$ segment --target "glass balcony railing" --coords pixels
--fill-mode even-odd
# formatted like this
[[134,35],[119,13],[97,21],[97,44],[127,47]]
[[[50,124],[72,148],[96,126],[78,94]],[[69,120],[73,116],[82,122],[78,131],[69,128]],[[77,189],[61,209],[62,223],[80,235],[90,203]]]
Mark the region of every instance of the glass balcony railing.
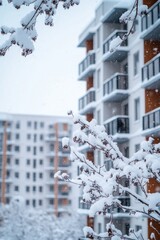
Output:
[[[115,92],[113,91],[122,90],[127,90],[128,88],[128,75],[119,73],[118,73],[114,75],[111,78],[105,82],[103,86],[103,96],[108,96],[113,93]],[[116,94],[115,99],[112,100],[119,100],[118,94]]]
[[91,51],[89,51],[87,55],[83,61],[79,64],[79,75],[82,76],[80,75],[84,73],[84,71],[88,70],[86,69],[90,67],[90,66],[95,64],[96,60],[95,56],[95,52]]
[[114,135],[118,133],[118,134],[122,134],[122,133],[124,134],[129,133],[129,118],[126,116],[121,116],[123,117],[118,116],[118,117],[112,120],[107,122],[105,125],[106,130],[109,135]]
[[82,197],[79,197],[79,209],[83,209],[88,210],[90,209],[91,205],[83,202],[82,199]]
[[160,18],[160,1],[156,1],[158,2],[156,3],[148,10],[147,14],[142,17],[141,24],[141,28],[142,32],[148,30],[144,37],[146,39],[159,39],[160,29],[160,25],[159,27],[158,21]]
[[148,113],[144,116],[143,117],[143,130],[152,129],[157,127],[158,125],[160,128],[160,108],[157,109],[156,109],[153,111]]
[[[115,38],[119,36],[119,37],[123,37],[127,32],[126,30],[117,30],[113,32],[105,41],[103,45],[103,54],[104,54],[110,51],[110,45],[111,41],[115,39]],[[123,47],[128,45],[127,40],[126,40],[122,42],[121,46],[123,46]],[[118,52],[118,49],[117,50]]]
[[79,110],[83,110],[86,106],[93,102],[95,102],[95,90],[89,90],[88,93],[81,98],[79,100]]
[[158,75],[159,73],[160,75],[160,54],[157,55],[157,56],[152,59],[152,60],[145,64],[143,68],[142,69],[142,82],[144,82],[148,81],[147,85],[148,85],[153,82],[154,79],[153,78],[155,77],[155,80],[159,81],[159,77],[157,80],[156,78]]

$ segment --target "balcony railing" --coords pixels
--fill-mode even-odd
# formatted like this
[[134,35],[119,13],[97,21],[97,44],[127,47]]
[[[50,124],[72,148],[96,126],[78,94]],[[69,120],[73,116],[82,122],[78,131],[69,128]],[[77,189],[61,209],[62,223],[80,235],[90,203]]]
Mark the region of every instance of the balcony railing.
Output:
[[124,100],[125,94],[126,96],[125,92],[120,94],[121,95],[117,94],[117,90],[127,90],[128,88],[128,75],[119,73],[117,73],[104,83],[103,88],[103,94],[104,98],[106,95],[106,97],[115,92],[116,90],[116,92],[115,96],[111,97],[114,98],[111,100],[115,101],[117,100],[118,102],[121,98],[121,100]]
[[147,86],[154,84],[154,83],[159,81],[160,79],[160,54],[157,55],[157,56],[152,59],[152,60],[148,62],[150,63],[146,63],[142,69],[142,82],[147,82],[143,84]]
[[91,205],[83,202],[82,199],[82,197],[79,197],[79,209],[83,209],[88,210],[90,209]]
[[110,45],[111,41],[115,39],[115,38],[119,36],[119,37],[123,37],[127,32],[126,30],[117,30],[113,32],[105,41],[103,45],[103,55],[107,54],[106,58],[104,55],[104,62],[105,61],[111,61],[117,59],[118,62],[119,60],[119,62],[123,60],[127,57],[127,53],[126,49],[125,49],[121,47],[126,47],[128,45],[127,40],[123,41],[120,46],[115,49],[115,51],[111,52],[110,51]]
[[[160,1],[158,1],[148,10],[147,15],[143,16],[141,22],[141,28],[142,32],[145,31],[144,35],[143,33],[141,33],[145,36],[141,36],[145,39],[155,39],[159,40],[160,29],[160,25],[158,20],[160,19]],[[147,30],[149,31],[146,31]]]
[[129,133],[129,118],[126,116],[118,116],[118,117],[112,120],[107,122],[105,125],[106,130],[109,135],[121,134],[125,134]]
[[95,90],[89,90],[87,94],[81,98],[79,100],[79,110],[83,110],[85,107],[91,103],[95,102]]
[[143,130],[147,130],[155,128],[159,126],[160,128],[160,108],[157,109],[156,109],[153,111],[148,113],[144,116],[143,117]]
[[[82,79],[86,77],[86,76],[90,76],[91,72],[93,72],[93,69],[90,69],[89,71],[88,67],[89,69],[89,67],[94,65],[96,61],[95,54],[95,52],[91,51],[89,51],[87,55],[83,61],[79,64],[79,75],[81,79],[81,75],[84,74],[84,76],[82,76]],[[87,71],[85,75],[84,72],[86,71]],[[87,70],[88,68],[88,71]]]

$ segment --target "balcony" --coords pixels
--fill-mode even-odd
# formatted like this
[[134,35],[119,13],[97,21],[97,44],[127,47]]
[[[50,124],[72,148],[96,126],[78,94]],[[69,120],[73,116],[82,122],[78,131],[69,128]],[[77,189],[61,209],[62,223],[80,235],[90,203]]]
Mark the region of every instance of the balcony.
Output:
[[119,37],[123,37],[127,32],[126,30],[115,30],[105,41],[103,44],[103,61],[121,62],[127,57],[128,51],[127,44],[128,46],[127,40],[123,41],[121,45],[116,48],[115,51],[111,52],[110,51],[110,44],[112,40],[119,36]]
[[156,109],[150,112],[145,114],[143,117],[143,135],[145,136],[149,136],[151,135],[156,137],[160,137],[160,108],[156,108]]
[[96,105],[95,92],[94,88],[91,88],[83,97],[79,99],[79,110],[80,114],[82,114],[93,113],[93,109],[94,110]]
[[141,38],[145,40],[158,40],[159,42],[160,36],[160,1],[157,1],[148,11],[147,15],[143,16],[141,22],[141,32],[142,30]]
[[128,76],[127,74],[117,73],[110,78],[105,81],[103,85],[103,101],[117,102],[125,100],[128,96]]
[[92,76],[94,71],[95,71],[95,64],[96,60],[95,57],[95,53],[92,49],[92,51],[89,51],[87,55],[83,61],[79,64],[79,80],[84,80],[88,77]]
[[82,197],[79,197],[79,202],[78,213],[83,214],[88,214],[89,212],[89,208],[90,210],[91,205],[83,202]]
[[114,141],[115,140],[117,142],[122,143],[128,140],[129,138],[129,117],[125,115],[115,116],[107,120],[104,124],[105,127],[108,134],[108,135],[112,135]]
[[160,54],[157,55],[152,59],[148,62],[146,63],[142,69],[142,87],[152,89],[160,88]]
[[119,19],[124,12],[127,11],[127,8],[125,8],[120,6],[116,6],[114,7],[109,11],[107,11],[107,12],[102,19],[102,22],[105,23],[120,23]]

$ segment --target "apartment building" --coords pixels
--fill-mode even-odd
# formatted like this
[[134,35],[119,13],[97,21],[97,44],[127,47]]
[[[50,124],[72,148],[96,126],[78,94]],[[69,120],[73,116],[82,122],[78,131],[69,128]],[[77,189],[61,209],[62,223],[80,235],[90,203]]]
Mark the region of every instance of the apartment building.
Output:
[[62,181],[54,179],[54,173],[59,170],[71,174],[71,163],[69,160],[69,150],[63,150],[61,142],[62,138],[66,136],[70,138],[72,133],[72,120],[67,117],[29,115],[7,114],[0,113],[0,202],[4,204],[8,204],[13,196],[22,196],[25,201],[26,207],[40,208],[56,214],[58,216],[69,211],[69,209],[74,203],[72,200],[72,189],[70,185]]
[[[79,100],[79,113],[85,115],[88,121],[95,117],[98,124],[103,124],[106,128],[108,134],[113,136],[114,141],[116,141],[121,151],[126,157],[130,157],[135,152],[139,150],[141,142],[151,136],[158,142],[160,141],[160,0],[143,0],[141,3],[148,5],[148,14],[142,17],[138,17],[134,25],[134,31],[115,51],[111,52],[109,50],[110,43],[115,37],[124,35],[130,27],[130,23],[126,24],[120,24],[119,17],[130,7],[131,1],[117,1],[103,0],[97,7],[95,11],[95,17],[79,36],[79,41],[78,46],[86,49],[86,56],[79,65],[79,81],[85,81],[86,85],[86,92]],[[155,231],[150,227],[150,221],[143,216],[139,218],[132,217],[118,209],[113,215],[114,224],[121,229],[124,234],[128,233],[130,226],[137,230],[141,229],[145,240],[150,238],[151,231]],[[103,217],[99,216],[93,219],[88,217],[88,206],[79,202],[79,212],[86,215],[86,221],[89,226],[94,226],[95,231],[100,232],[105,231],[105,225],[109,220],[107,216]],[[83,150],[89,159],[97,164],[106,164],[106,168],[110,169],[111,163],[101,155],[98,151],[94,153],[91,149],[83,146]],[[151,179],[148,185],[148,191],[153,192],[160,190],[160,185]],[[128,196],[124,196],[122,201],[128,206],[131,204],[138,204]],[[124,179],[124,185],[129,185]],[[139,188],[135,187],[138,194]]]

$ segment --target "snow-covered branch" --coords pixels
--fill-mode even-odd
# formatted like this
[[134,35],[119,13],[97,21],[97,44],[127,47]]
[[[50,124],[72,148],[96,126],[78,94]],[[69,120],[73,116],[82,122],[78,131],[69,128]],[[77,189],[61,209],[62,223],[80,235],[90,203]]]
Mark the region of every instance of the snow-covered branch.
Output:
[[[74,124],[78,125],[79,129],[74,132],[73,136],[73,140],[75,143],[88,145],[88,147],[94,151],[101,151],[107,161],[112,161],[112,166],[108,171],[105,167],[105,165],[101,166],[96,165],[96,162],[93,162],[88,159],[73,146],[70,147],[71,151],[70,157],[71,161],[77,162],[78,165],[81,172],[77,179],[64,178],[62,173],[57,176],[64,180],[77,183],[83,188],[83,195],[82,202],[90,205],[89,213],[91,217],[98,214],[104,215],[108,214],[111,216],[119,209],[126,214],[135,215],[136,213],[140,213],[145,216],[159,223],[160,223],[160,192],[150,193],[147,192],[147,186],[149,179],[153,178],[158,182],[160,182],[160,144],[154,144],[153,138],[149,138],[149,140],[142,142],[141,149],[130,158],[124,157],[117,145],[107,133],[104,126],[97,125],[94,119],[89,122],[82,116],[74,116],[72,112],[71,112]],[[120,233],[118,234],[112,231],[112,236],[118,237],[114,239],[140,239],[144,238],[140,235],[136,238],[137,234],[133,231],[126,238]],[[139,203],[131,206],[129,202],[122,202],[125,196]],[[94,238],[100,239],[100,237],[104,237],[104,235],[96,235],[93,230],[86,234],[94,235]],[[142,190],[140,194],[136,193],[135,187],[138,187]],[[63,143],[67,143],[65,139]],[[109,235],[105,235],[105,237],[109,237]],[[127,183],[124,186],[124,181]],[[67,146],[68,148],[68,141]]]
[[[67,9],[71,6],[79,4],[79,0],[10,0],[9,3],[14,5],[12,6],[19,10],[22,5],[27,6],[25,7],[31,6],[32,10],[31,12],[24,17],[21,21],[21,26],[18,28],[10,28],[6,26],[2,26],[0,29],[1,34],[8,34],[9,35],[8,40],[3,43],[0,47],[0,56],[4,56],[9,48],[15,44],[19,46],[22,50],[22,55],[25,56],[32,53],[34,49],[34,42],[37,38],[37,34],[36,29],[37,18],[41,15],[44,15],[45,19],[44,24],[46,25],[53,26],[53,18],[60,3],[61,1],[62,3],[64,8]],[[0,2],[0,5],[2,5],[2,2]]]

